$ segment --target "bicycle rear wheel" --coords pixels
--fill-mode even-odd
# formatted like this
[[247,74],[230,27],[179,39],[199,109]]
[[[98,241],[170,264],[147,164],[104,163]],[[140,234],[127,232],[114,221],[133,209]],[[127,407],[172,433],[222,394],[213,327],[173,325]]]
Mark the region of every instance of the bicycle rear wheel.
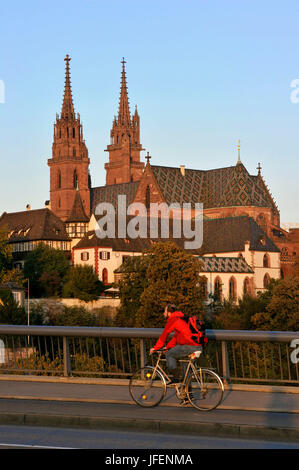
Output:
[[224,388],[223,384],[219,376],[214,372],[210,370],[206,369],[198,369],[195,374],[193,371],[187,382],[186,387],[187,395],[190,402],[196,409],[203,411],[209,411],[215,409],[219,405],[221,401],[223,396]]
[[147,366],[140,369],[136,372],[132,376],[129,383],[129,389],[131,396],[135,402],[139,405],[143,407],[153,407],[159,404],[164,397],[166,392],[166,383],[164,378],[162,374],[157,370],[155,371],[153,367]]

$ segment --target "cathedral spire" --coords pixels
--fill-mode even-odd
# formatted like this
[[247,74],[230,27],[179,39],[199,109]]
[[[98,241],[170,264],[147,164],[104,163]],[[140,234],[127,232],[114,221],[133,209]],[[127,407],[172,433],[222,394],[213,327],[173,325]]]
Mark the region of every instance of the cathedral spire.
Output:
[[129,104],[127,89],[126,79],[125,64],[126,62],[124,58],[121,60],[122,66],[121,87],[121,88],[118,117],[118,124],[124,126],[129,127],[131,123],[131,119],[130,115]]
[[71,59],[68,54],[67,54],[64,60],[66,61],[65,81],[64,96],[62,108],[61,117],[66,118],[75,117],[73,102],[72,98],[71,85],[70,74],[69,63]]

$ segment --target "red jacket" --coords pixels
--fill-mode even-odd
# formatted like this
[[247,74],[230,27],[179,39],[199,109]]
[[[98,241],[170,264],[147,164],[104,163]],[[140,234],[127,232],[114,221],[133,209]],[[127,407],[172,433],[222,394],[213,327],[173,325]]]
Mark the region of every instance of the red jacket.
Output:
[[155,351],[161,349],[164,345],[170,333],[174,330],[174,337],[170,340],[166,346],[167,350],[177,345],[187,345],[198,346],[198,343],[195,343],[191,338],[191,332],[186,322],[180,318],[184,316],[183,312],[175,311],[169,316],[163,332],[154,347]]

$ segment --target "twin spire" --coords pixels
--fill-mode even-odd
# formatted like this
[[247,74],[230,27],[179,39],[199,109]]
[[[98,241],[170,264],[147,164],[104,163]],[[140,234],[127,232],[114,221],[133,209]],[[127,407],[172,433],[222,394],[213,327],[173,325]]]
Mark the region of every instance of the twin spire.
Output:
[[71,88],[70,72],[69,63],[71,59],[68,54],[67,54],[64,60],[65,60],[66,64],[65,77],[65,81],[64,96],[61,115],[62,118],[74,118],[75,116],[74,108],[73,103]]
[[130,126],[131,122],[130,112],[129,107],[129,101],[128,96],[126,79],[125,64],[126,62],[124,58],[123,58],[121,62],[122,63],[121,86],[120,98],[119,103],[118,120],[118,124],[126,127]]

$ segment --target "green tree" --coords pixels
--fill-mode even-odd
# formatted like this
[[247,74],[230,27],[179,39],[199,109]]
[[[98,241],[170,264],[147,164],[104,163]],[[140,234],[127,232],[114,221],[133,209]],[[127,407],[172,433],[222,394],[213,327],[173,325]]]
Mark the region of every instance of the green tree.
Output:
[[96,273],[94,271],[92,266],[85,266],[77,265],[70,267],[68,272],[63,290],[63,295],[66,297],[70,297],[77,298],[86,302],[96,300],[99,296],[105,289],[104,284],[98,280]]
[[132,327],[136,326],[136,317],[140,304],[140,299],[141,295],[148,284],[146,272],[147,268],[148,260],[147,256],[136,256],[132,257],[128,257],[122,265],[122,279],[118,282],[118,286],[120,295],[120,306],[117,312],[117,318],[116,322],[118,326],[125,327]]
[[238,303],[233,301],[224,299],[219,305],[219,307],[214,317],[212,324],[212,328],[219,329],[245,330],[256,329],[256,327],[252,320],[252,318],[255,314],[263,312],[264,314],[272,298],[273,294],[273,290],[279,281],[272,278],[266,289],[262,292],[258,292],[256,296],[246,295],[238,299]]
[[27,323],[27,317],[24,308],[19,306],[14,299],[12,292],[8,289],[0,289],[0,324],[4,324],[23,325]]
[[127,322],[126,326],[149,327],[159,327],[164,326],[165,320],[162,314],[167,303],[173,303],[186,314],[203,314],[202,289],[202,280],[199,275],[201,264],[199,260],[172,242],[159,242],[139,257],[124,266],[123,279],[119,284],[121,301],[120,314]]
[[0,281],[1,283],[3,277],[10,268],[11,270],[12,255],[12,251],[11,247],[8,242],[8,232],[6,228],[0,228]]
[[252,322],[256,329],[260,330],[285,331],[299,331],[299,276],[289,276],[285,279],[281,279],[273,285],[272,296],[269,303],[266,307],[265,312],[256,313],[252,318]]
[[24,277],[30,279],[30,292],[33,297],[60,296],[62,291],[63,281],[68,271],[70,265],[69,260],[63,251],[54,249],[40,242],[34,250],[26,255],[24,269]]

